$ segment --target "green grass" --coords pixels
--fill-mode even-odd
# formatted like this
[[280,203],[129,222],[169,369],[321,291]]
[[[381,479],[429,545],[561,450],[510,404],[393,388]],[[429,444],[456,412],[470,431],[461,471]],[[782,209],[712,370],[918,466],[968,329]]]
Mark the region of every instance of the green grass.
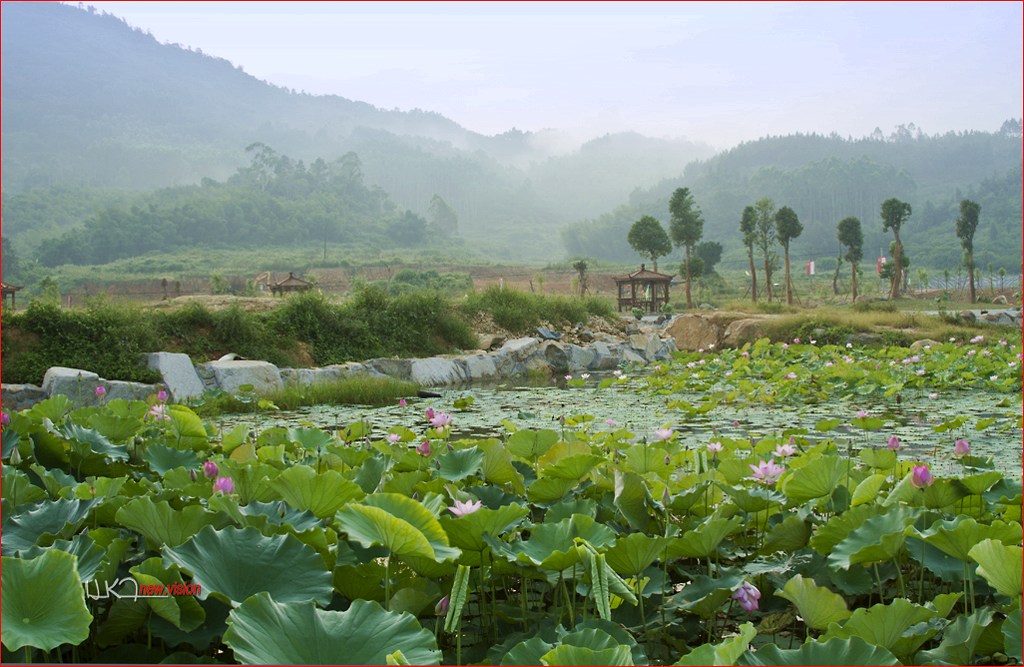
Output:
[[415,396],[420,387],[414,383],[387,378],[359,375],[333,382],[324,382],[298,386],[290,386],[281,390],[262,395],[256,400],[242,401],[239,397],[223,392],[210,392],[191,406],[197,414],[207,417],[228,413],[253,413],[276,409],[289,410],[315,405],[363,405],[379,407],[396,403],[401,398]]
[[587,322],[591,316],[614,317],[612,306],[609,300],[597,297],[580,298],[534,294],[492,286],[481,292],[469,295],[463,305],[463,309],[471,316],[481,312],[489,313],[496,324],[516,334],[528,333],[543,322],[549,322],[556,325],[568,325]]

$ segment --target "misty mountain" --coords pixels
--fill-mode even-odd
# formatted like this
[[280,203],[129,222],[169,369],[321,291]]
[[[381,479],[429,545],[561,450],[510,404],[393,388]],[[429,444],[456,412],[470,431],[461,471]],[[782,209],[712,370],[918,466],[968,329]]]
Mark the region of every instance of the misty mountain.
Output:
[[246,147],[257,142],[300,161],[335,160],[353,151],[359,156],[367,184],[384,189],[398,206],[425,215],[434,194],[443,198],[459,215],[462,234],[469,240],[486,241],[512,259],[551,258],[559,254],[553,228],[609,210],[635,190],[680,172],[690,161],[712,155],[710,147],[689,142],[652,139],[629,133],[599,138],[568,154],[562,137],[512,130],[494,137],[477,134],[434,112],[387,110],[337,96],[316,96],[285,89],[256,79],[228,61],[174,44],[161,44],[148,33],[104,12],[54,3],[2,3],[3,186],[5,194],[50,187],[143,190],[197,184],[204,178],[223,181],[247,163]]

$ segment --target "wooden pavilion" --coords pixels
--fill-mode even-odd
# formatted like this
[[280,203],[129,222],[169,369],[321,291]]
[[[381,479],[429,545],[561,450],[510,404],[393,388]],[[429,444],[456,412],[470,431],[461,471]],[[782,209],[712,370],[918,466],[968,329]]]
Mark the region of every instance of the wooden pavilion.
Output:
[[23,286],[17,286],[5,283],[0,280],[0,286],[2,286],[2,300],[4,305],[6,305],[7,297],[11,296],[11,308],[15,310],[16,306],[15,300],[16,298],[15,293],[23,288]]
[[313,283],[294,276],[293,272],[289,272],[288,278],[272,284],[270,288],[273,295],[282,295],[287,293],[307,291],[313,288]]
[[655,313],[660,312],[661,307],[669,302],[669,286],[676,275],[669,275],[647,270],[645,264],[641,264],[640,269],[621,277],[616,277],[618,310],[620,313],[625,309],[639,308],[649,313]]

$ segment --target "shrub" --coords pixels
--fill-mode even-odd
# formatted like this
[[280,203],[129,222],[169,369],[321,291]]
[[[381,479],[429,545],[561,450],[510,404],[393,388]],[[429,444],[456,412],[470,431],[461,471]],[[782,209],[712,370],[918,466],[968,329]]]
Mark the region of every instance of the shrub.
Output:
[[513,333],[526,333],[535,328],[545,321],[555,324],[572,324],[586,322],[592,316],[612,317],[613,313],[610,305],[607,301],[597,297],[582,299],[559,296],[545,296],[491,286],[482,292],[469,295],[464,304],[465,311],[471,315],[481,312],[490,314],[495,323]]

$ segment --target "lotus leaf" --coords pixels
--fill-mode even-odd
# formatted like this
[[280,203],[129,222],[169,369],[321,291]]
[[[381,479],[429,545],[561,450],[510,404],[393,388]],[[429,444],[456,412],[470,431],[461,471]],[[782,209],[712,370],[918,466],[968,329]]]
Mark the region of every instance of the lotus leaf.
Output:
[[392,554],[418,556],[438,561],[450,560],[458,557],[460,550],[449,545],[447,535],[435,516],[420,503],[404,496],[390,493],[379,493],[367,496],[362,504],[350,503],[335,515],[341,528],[352,539],[365,546],[382,545],[387,547]]
[[2,611],[3,643],[11,652],[27,646],[49,651],[62,644],[78,645],[88,637],[92,616],[85,605],[85,593],[77,569],[75,556],[59,550],[50,550],[35,558],[2,558],[2,582],[3,598]]
[[298,465],[287,468],[277,478],[266,482],[270,487],[279,493],[286,503],[300,511],[308,511],[321,519],[333,515],[348,502],[362,498],[365,494],[356,483],[346,479],[338,472],[331,470],[318,473],[308,466]]
[[674,665],[700,666],[704,665],[716,667],[735,665],[737,660],[746,652],[751,640],[758,634],[751,622],[745,622],[739,628],[739,634],[716,644],[704,644],[691,651],[679,659]]
[[777,595],[793,602],[807,626],[816,630],[825,630],[832,623],[837,623],[849,618],[851,614],[843,597],[823,587],[816,585],[814,581],[797,574],[789,580],[781,591],[775,591]]
[[805,643],[798,649],[781,649],[771,643],[754,652],[747,652],[737,661],[737,665],[834,665],[839,666],[866,665],[877,666],[901,664],[891,652],[880,646],[874,646],[857,637],[852,637],[847,639],[831,639],[825,642],[811,641]]
[[984,539],[969,550],[968,556],[979,564],[977,571],[991,585],[1001,594],[1015,598],[1020,599],[1022,592],[1022,562],[1024,562],[1024,549],[1019,546],[1008,546],[995,539]]
[[224,640],[232,649],[237,659],[246,664],[373,665],[385,664],[387,656],[399,650],[409,663],[419,665],[436,665],[440,663],[441,655],[432,633],[422,628],[412,614],[385,611],[378,603],[358,599],[345,611],[327,611],[319,609],[311,602],[277,602],[266,593],[258,593],[230,613]]
[[85,520],[96,501],[92,500],[74,500],[63,499],[55,501],[45,500],[15,515],[9,517],[5,514],[4,518],[2,548],[4,554],[13,554],[19,551],[26,551],[40,542],[44,535],[50,535],[61,538],[74,534]]
[[191,505],[179,510],[174,510],[166,500],[155,504],[150,497],[134,498],[117,511],[116,519],[123,526],[137,531],[145,537],[150,550],[157,551],[163,546],[174,547],[183,543],[207,526],[225,523],[224,518],[200,506]]

